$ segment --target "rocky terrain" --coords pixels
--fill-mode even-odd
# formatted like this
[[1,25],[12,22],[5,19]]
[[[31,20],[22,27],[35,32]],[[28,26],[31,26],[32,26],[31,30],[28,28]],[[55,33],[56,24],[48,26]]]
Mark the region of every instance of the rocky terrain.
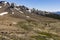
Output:
[[[59,14],[58,17],[57,16],[57,14],[56,14],[49,12],[43,11],[39,11],[34,9],[30,9],[24,6],[17,6],[13,3],[6,2],[4,1],[0,1],[0,40],[60,40],[60,20],[58,19],[57,18],[59,17]],[[57,17],[56,19],[55,17],[56,17]],[[52,17],[51,18],[51,16],[52,16]]]

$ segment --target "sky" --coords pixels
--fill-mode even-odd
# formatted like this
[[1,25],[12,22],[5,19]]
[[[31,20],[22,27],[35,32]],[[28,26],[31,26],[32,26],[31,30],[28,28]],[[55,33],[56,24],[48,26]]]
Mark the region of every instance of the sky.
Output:
[[51,12],[60,11],[60,0],[5,0],[5,1],[13,3],[11,2],[13,2],[17,4],[18,5],[24,5],[30,8],[34,8],[44,11],[50,11]]

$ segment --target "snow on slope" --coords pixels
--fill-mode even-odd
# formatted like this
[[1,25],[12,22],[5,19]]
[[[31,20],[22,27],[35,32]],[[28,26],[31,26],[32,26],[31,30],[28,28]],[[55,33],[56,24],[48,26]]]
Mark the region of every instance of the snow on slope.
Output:
[[0,13],[0,16],[2,16],[6,14],[8,14],[8,12],[2,12],[4,13]]
[[24,12],[20,11],[18,12],[22,13]]
[[20,9],[15,8],[16,10],[20,12],[20,13],[24,13],[21,11],[18,10]]
[[1,6],[0,6],[1,9],[3,7]]

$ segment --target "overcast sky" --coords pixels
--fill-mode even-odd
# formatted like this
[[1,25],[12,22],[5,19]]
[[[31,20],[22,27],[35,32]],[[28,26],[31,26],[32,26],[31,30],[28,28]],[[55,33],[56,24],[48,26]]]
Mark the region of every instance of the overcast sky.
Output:
[[6,0],[4,1],[13,2],[17,4],[24,5],[30,8],[34,8],[45,11],[60,11],[60,0]]

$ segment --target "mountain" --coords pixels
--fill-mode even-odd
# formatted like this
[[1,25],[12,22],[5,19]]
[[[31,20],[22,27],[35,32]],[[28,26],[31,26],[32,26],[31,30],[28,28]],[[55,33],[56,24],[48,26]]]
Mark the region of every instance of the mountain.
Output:
[[16,3],[11,3],[3,1],[0,1],[0,40],[60,40],[60,15],[52,13],[53,12],[48,12],[35,9],[36,8],[31,9],[23,5],[21,6],[22,5],[18,6],[14,4]]
[[55,12],[58,14],[60,14],[60,12]]

